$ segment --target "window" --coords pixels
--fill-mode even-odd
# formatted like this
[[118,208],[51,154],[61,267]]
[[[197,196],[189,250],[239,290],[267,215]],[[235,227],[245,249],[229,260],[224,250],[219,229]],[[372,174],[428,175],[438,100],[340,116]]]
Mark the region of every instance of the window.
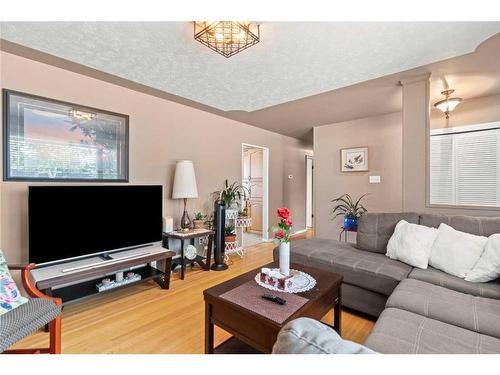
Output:
[[128,181],[128,116],[20,93],[4,90],[4,180],[47,181],[57,180],[70,181]]
[[500,207],[500,123],[474,125],[469,126],[432,130],[430,140],[430,204],[436,204],[466,206],[481,206]]

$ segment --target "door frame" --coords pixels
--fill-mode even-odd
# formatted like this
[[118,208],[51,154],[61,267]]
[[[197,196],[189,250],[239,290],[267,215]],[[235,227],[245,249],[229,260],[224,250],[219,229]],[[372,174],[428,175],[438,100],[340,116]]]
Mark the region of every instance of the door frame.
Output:
[[262,241],[269,241],[269,156],[270,152],[268,147],[261,146],[248,143],[242,143],[241,150],[241,183],[243,183],[244,175],[244,152],[245,148],[255,148],[263,150],[263,164],[262,169],[263,175],[263,179],[262,220]]
[[[305,155],[305,171],[306,179],[305,203],[306,223],[305,221],[306,230],[310,228],[314,228],[314,223],[315,225],[314,218],[314,158],[310,155]],[[311,164],[311,174],[310,179],[311,177],[310,192],[310,200],[309,202],[308,185],[308,163],[309,159]],[[310,203],[310,213],[311,215],[308,220],[308,206]],[[310,219],[310,226],[307,225]]]

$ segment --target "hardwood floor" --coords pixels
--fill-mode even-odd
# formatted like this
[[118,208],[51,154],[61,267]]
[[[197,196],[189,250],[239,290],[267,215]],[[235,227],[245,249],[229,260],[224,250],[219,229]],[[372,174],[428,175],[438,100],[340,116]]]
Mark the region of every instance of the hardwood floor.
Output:
[[[67,306],[64,310],[62,322],[62,353],[202,353],[204,352],[204,313],[203,290],[252,269],[272,261],[273,243],[263,243],[246,248],[246,256],[242,259],[235,255],[231,257],[232,263],[227,271],[219,272],[206,272],[197,268],[187,271],[185,280],[180,280],[177,273],[173,275],[170,290],[161,290],[155,282],[143,283]],[[343,338],[362,343],[373,328],[374,322],[347,312],[343,312]],[[48,340],[48,334],[39,332],[22,340],[16,347],[36,347]],[[224,341],[231,335],[216,327],[215,336],[215,346]],[[333,311],[331,311],[323,319],[331,323]]]

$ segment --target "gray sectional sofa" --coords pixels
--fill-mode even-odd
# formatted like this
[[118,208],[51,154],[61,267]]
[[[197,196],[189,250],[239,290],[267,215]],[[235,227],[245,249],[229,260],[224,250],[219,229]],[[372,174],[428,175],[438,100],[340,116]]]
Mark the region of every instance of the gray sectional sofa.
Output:
[[[291,262],[308,265],[342,274],[344,278],[342,289],[342,305],[347,307],[377,317],[377,322],[365,345],[376,352],[385,353],[500,353],[500,279],[485,283],[472,283],[430,267],[424,270],[413,267],[385,256],[387,244],[397,223],[401,220],[436,228],[443,222],[458,230],[478,235],[487,236],[500,232],[500,216],[495,218],[408,213],[367,213],[360,219],[356,245],[328,239],[313,238],[291,242]],[[277,248],[274,255],[277,260]]]

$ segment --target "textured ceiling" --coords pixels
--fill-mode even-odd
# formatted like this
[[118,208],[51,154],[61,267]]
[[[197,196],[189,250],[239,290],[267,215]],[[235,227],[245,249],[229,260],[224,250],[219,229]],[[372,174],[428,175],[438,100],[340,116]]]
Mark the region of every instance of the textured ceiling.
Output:
[[254,111],[318,94],[471,52],[484,40],[500,31],[500,23],[427,23],[421,22],[399,23],[339,23],[293,22],[285,23],[261,22],[261,43],[229,59],[223,57],[194,41],[192,22],[166,22],[76,23],[72,22],[4,23],[0,23],[0,38],[35,49],[148,86],[225,111]]

